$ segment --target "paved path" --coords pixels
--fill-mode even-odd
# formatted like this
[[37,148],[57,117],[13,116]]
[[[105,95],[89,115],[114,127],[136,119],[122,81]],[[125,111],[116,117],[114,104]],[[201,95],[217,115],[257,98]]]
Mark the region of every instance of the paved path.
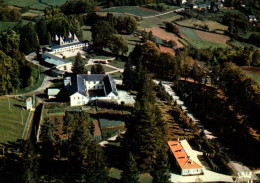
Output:
[[183,8],[179,8],[181,9],[177,9],[162,13],[161,13],[154,15],[150,16],[142,17],[144,19],[156,17],[164,15],[175,12],[182,11],[185,9]]
[[52,84],[52,80],[57,79],[57,77],[52,77],[45,75],[45,77],[41,86],[38,88],[34,90],[27,93],[14,95],[5,95],[5,97],[10,97],[21,96],[25,96],[32,95],[36,93],[44,93],[46,89],[46,88],[50,87],[53,83]]

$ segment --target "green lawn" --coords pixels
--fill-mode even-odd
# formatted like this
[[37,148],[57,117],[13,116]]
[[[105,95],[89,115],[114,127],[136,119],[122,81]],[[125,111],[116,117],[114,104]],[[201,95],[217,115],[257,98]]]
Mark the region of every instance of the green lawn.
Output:
[[[29,111],[26,110],[22,108],[27,106],[25,102],[26,101],[17,101],[16,99],[10,98],[10,111],[9,108],[9,103],[7,98],[0,98],[0,143],[5,143],[9,141],[14,142],[18,139],[21,139],[24,128],[29,112]],[[23,122],[22,120],[23,117]]]
[[126,62],[115,60],[113,60],[109,62],[110,64],[111,65],[116,67],[121,68],[123,69]]
[[[120,173],[123,171],[115,168],[110,168],[109,175],[111,178],[118,179],[118,181],[121,177]],[[151,178],[150,174],[146,173],[144,173],[140,175],[139,178],[139,182],[142,183],[151,183],[152,181],[152,176]]]
[[[106,72],[114,71],[115,69],[108,67],[104,65],[102,65],[104,69],[105,73]],[[90,66],[87,66],[87,70],[90,71],[91,71],[91,69],[92,65],[88,65]]]
[[118,7],[114,7],[105,9],[103,11],[107,12],[111,12],[124,13],[134,16],[141,16],[139,17],[148,16],[155,15],[156,13],[146,10],[143,9],[136,6],[122,6]]
[[122,73],[118,72],[116,72],[109,75],[113,77],[113,79],[119,80],[122,80],[123,78],[123,77]]

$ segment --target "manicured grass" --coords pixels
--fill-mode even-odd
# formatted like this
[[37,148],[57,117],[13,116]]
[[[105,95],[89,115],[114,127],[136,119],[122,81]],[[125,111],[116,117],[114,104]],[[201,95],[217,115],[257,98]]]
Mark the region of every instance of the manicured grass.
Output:
[[111,12],[126,13],[133,16],[141,16],[139,17],[148,16],[155,15],[156,13],[142,9],[136,6],[121,6],[119,7],[115,7],[104,9],[103,11],[107,12]]
[[126,62],[115,60],[113,60],[108,63],[111,63],[109,64],[118,68],[122,68],[123,69]]
[[[21,139],[24,128],[29,112],[29,111],[22,109],[26,107],[26,102],[24,101],[19,101],[15,99],[11,98],[9,99],[10,101],[10,111],[9,108],[9,103],[7,98],[0,98],[0,143],[5,143],[9,141],[14,143],[17,139]],[[23,122],[22,120],[23,117]]]
[[[105,73],[106,72],[114,71],[115,69],[108,67],[104,65],[102,65],[104,69]],[[87,65],[87,70],[90,71],[91,71],[91,67],[94,65],[89,65],[88,67]]]
[[117,72],[110,74],[113,78],[114,79],[118,80],[122,80],[123,78],[123,77],[122,73],[118,72]]

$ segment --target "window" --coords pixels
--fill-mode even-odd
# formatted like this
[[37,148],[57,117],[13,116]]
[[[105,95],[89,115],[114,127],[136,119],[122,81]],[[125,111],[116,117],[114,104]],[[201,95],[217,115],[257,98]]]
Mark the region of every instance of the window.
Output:
[[102,81],[98,82],[101,84],[102,84]]
[[82,100],[84,100],[84,97],[82,97]]
[[78,101],[80,98],[81,97],[78,97]]
[[96,84],[95,80],[94,83],[95,84]]

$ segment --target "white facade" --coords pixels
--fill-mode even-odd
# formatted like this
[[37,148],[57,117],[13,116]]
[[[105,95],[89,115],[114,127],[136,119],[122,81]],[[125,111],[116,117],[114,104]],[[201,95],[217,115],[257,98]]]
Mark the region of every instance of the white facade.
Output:
[[83,49],[84,48],[89,46],[88,43],[80,43],[76,44],[73,44],[64,46],[60,46],[54,47],[53,46],[52,51],[51,51],[48,53],[55,54],[61,54],[65,52],[74,51],[78,51]]
[[202,174],[203,173],[202,168],[197,168],[199,169],[182,169],[181,174],[182,175],[191,175]]

